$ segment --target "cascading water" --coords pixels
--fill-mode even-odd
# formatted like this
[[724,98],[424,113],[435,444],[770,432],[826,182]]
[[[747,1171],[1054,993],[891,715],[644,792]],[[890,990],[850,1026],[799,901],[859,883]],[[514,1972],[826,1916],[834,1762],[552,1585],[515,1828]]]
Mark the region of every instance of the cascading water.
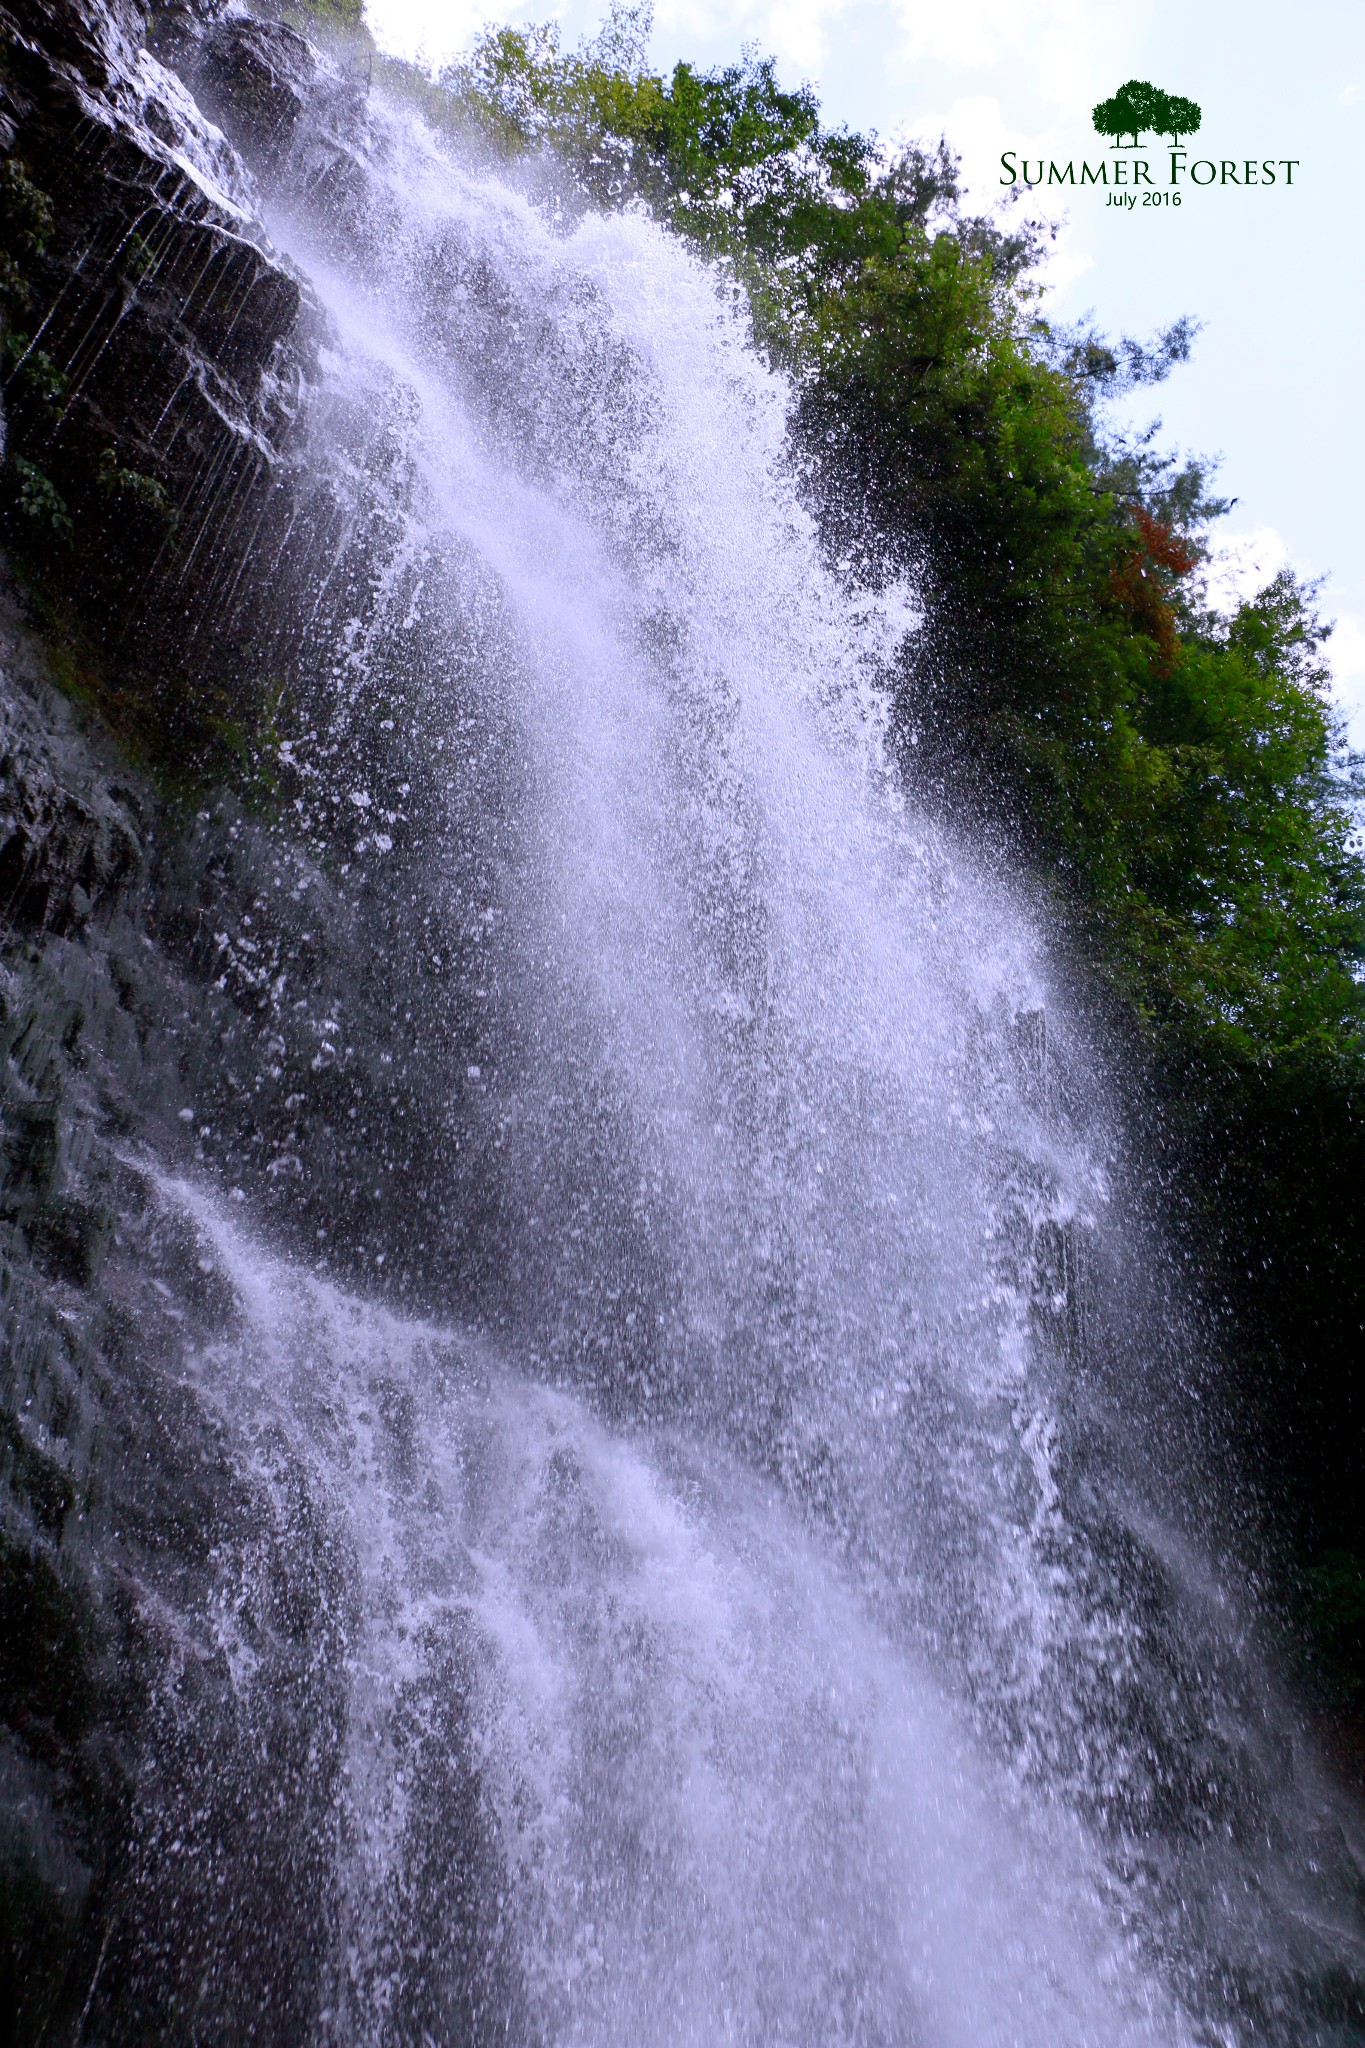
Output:
[[[408,1268],[450,1271],[450,1326],[400,1317],[258,1247],[199,1188],[161,1184],[232,1301],[227,1330],[197,1344],[185,1372],[279,1522],[307,1528],[345,1733],[326,1806],[326,1949],[306,2027],[318,2041],[969,2047],[1343,2042],[1360,2038],[1351,1817],[1325,1788],[1172,1497],[1145,1414],[1165,1338],[1108,1212],[1105,1117],[1035,933],[1011,895],[901,797],[884,755],[878,677],[915,615],[909,594],[853,592],[825,566],[785,466],[783,385],[760,365],[714,278],[643,217],[588,218],[557,234],[526,199],[458,168],[415,118],[385,112],[340,178],[317,136],[298,143],[273,226],[326,310],[323,374],[309,411],[312,522],[289,570],[327,695],[286,753],[301,830],[349,819],[355,875],[395,908],[388,995],[442,1084],[423,1190],[395,1175],[382,1200],[411,1210]],[[241,1548],[209,1624],[244,1702],[269,1679],[238,1625],[260,1558]],[[182,1811],[146,1819],[149,1859],[182,1851]]]

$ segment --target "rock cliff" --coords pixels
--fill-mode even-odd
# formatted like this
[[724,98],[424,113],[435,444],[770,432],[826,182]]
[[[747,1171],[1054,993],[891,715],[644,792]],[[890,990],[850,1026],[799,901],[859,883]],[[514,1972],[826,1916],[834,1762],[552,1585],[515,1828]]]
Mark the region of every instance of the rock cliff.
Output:
[[[254,2039],[299,2040],[316,1992],[296,1958],[322,1953],[329,1801],[342,1735],[335,1646],[345,1618],[325,1525],[280,1521],[184,1378],[184,1358],[232,1315],[209,1261],[159,1193],[167,1174],[205,1174],[315,1254],[398,1287],[417,1284],[411,1207],[397,1215],[388,1193],[404,1177],[432,1186],[442,1124],[421,1102],[411,1003],[399,1018],[389,983],[412,889],[380,899],[326,828],[292,836],[279,817],[280,745],[263,737],[281,673],[302,674],[279,591],[326,516],[301,517],[295,453],[306,412],[318,317],[261,224],[259,190],[295,148],[294,175],[325,182],[346,164],[327,119],[362,119],[361,96],[333,64],[301,158],[296,130],[322,58],[287,25],[181,6],[150,14],[126,0],[14,0],[0,8],[0,345],[3,349],[0,634],[0,2002],[3,2041],[213,2038],[223,1972]],[[227,1583],[254,1588],[231,1627],[271,1683],[239,1693],[213,1617]]]

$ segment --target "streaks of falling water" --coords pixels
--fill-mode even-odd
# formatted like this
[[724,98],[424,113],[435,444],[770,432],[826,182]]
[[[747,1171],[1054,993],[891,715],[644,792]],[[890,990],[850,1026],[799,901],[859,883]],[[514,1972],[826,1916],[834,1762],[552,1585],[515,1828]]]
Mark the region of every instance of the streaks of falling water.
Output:
[[497,1355],[403,1324],[267,1261],[197,1207],[244,1306],[242,1329],[196,1368],[240,1435],[285,1426],[347,1533],[356,1571],[343,1921],[329,2025],[337,2039],[988,2044],[1344,2041],[1359,2009],[1343,1827],[1249,1650],[1236,1602],[1196,1558],[1124,1415],[1118,1325],[1141,1288],[1102,1298],[1125,1257],[1107,1222],[1104,1119],[1074,1112],[1091,1083],[1028,919],[898,792],[886,766],[880,677],[915,615],[910,593],[854,593],[826,567],[785,469],[784,398],[707,273],[642,217],[590,219],[558,238],[520,198],[461,173],[413,121],[381,117],[344,227],[301,204],[275,226],[328,310],[335,342],[313,416],[313,462],[347,517],[308,598],[319,620],[365,562],[367,600],[347,625],[333,717],[364,755],[368,706],[406,693],[451,775],[399,760],[455,811],[485,752],[499,753],[496,800],[460,824],[467,871],[425,877],[454,951],[480,949],[456,1002],[483,1004],[460,1145],[498,1185],[471,1320],[499,1331]]
[[195,1375],[246,1456],[270,1471],[287,1434],[344,1529],[354,1567],[342,1927],[329,2003],[331,2039],[355,2041],[475,2038],[608,2044],[673,2043],[1177,2044],[1197,2038],[1135,1964],[1135,1939],[1103,1904],[1111,1887],[1080,1826],[1064,1812],[1020,1807],[1016,1792],[974,1750],[938,1686],[867,1620],[845,1579],[776,1491],[719,1450],[667,1431],[634,1443],[604,1429],[583,1401],[501,1370],[480,1341],[405,1321],[266,1258],[192,1190],[172,1187],[237,1291],[243,1318],[232,1338],[204,1349]]

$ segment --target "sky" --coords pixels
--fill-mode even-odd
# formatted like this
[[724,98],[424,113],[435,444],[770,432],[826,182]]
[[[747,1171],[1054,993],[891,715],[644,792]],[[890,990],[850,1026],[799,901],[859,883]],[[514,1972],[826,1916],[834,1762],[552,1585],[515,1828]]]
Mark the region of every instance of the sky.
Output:
[[[1182,314],[1202,323],[1191,360],[1162,385],[1126,399],[1116,415],[1133,426],[1160,417],[1163,443],[1219,459],[1218,488],[1238,502],[1218,529],[1225,555],[1220,587],[1229,598],[1287,565],[1323,581],[1322,609],[1338,623],[1328,649],[1355,745],[1365,747],[1365,104],[1365,3],[1355,0],[1039,0],[656,0],[651,62],[662,71],[682,57],[703,68],[733,60],[744,43],[776,57],[783,84],[814,83],[827,122],[874,129],[887,140],[949,137],[973,199],[985,207],[1001,202],[1001,153],[1096,163],[1113,155],[1091,124],[1091,107],[1134,76],[1198,102],[1204,118],[1190,160],[1298,159],[1292,185],[1183,189],[1181,207],[1110,208],[1104,191],[1036,193],[1030,209],[1059,219],[1046,311],[1061,321],[1091,316],[1103,331],[1149,336]],[[604,0],[367,0],[367,19],[381,47],[437,64],[465,47],[486,19],[558,20],[569,45],[599,26]],[[1147,138],[1155,175],[1168,178],[1169,144]]]

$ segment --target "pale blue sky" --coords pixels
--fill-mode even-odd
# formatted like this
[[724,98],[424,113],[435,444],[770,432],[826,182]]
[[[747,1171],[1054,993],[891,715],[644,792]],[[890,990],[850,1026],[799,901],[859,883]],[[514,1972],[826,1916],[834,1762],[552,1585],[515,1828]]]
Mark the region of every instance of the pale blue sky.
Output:
[[[895,135],[950,136],[976,198],[995,198],[1002,148],[1060,159],[1104,154],[1090,123],[1090,106],[1134,75],[1196,100],[1204,111],[1196,153],[1213,158],[1299,158],[1293,189],[1192,192],[1180,207],[1118,212],[1089,190],[1072,199],[1053,270],[1053,311],[1067,319],[1092,310],[1102,327],[1146,334],[1184,312],[1205,323],[1192,362],[1128,407],[1136,419],[1160,413],[1169,442],[1222,457],[1221,488],[1240,502],[1223,525],[1248,575],[1284,561],[1327,579],[1326,607],[1340,622],[1332,653],[1357,744],[1365,744],[1365,398],[1365,4],[1352,0],[1007,0],[656,0],[653,60],[662,69],[684,56],[703,66],[730,60],[745,41],[776,55],[784,82],[814,81],[828,119]],[[490,0],[366,0],[370,25],[384,46],[438,60],[463,47],[485,18],[540,19],[554,13],[570,43],[602,19],[600,0],[562,0],[558,6]]]

